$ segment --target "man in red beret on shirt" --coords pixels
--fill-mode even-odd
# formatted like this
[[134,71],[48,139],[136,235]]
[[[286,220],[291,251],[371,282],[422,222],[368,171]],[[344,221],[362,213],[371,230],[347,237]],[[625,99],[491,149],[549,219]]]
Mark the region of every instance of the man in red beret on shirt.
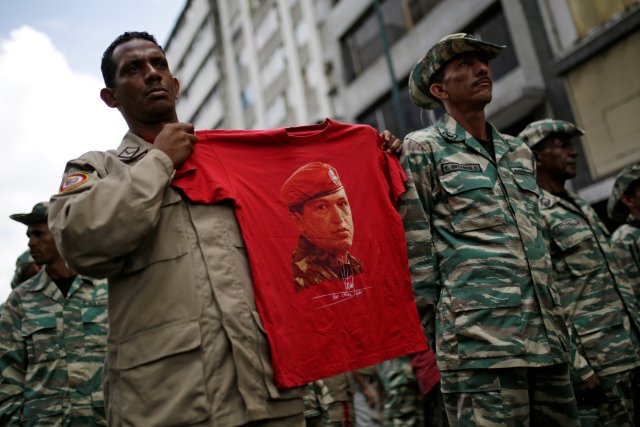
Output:
[[362,263],[349,253],[353,240],[353,224],[349,202],[346,193],[335,168],[327,164],[319,162],[311,162],[297,169],[285,182],[281,188],[281,200],[288,206],[291,218],[301,234],[299,242],[292,255],[292,274],[297,291],[327,281],[342,280],[346,290],[353,289],[353,276],[364,271]]

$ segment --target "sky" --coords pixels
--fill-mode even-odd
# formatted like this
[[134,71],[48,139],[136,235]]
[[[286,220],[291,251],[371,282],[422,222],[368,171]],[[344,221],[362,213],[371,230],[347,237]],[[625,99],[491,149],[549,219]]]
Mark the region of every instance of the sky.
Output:
[[16,258],[27,249],[26,226],[10,219],[9,214],[30,212],[35,203],[46,200],[58,190],[66,161],[75,158],[88,151],[115,149],[126,131],[126,125],[117,110],[108,108],[98,97],[103,84],[100,69],[101,54],[116,36],[125,31],[142,30],[155,35],[161,45],[165,44],[187,0],[1,0],[0,5],[0,290],[0,302],[4,302],[10,291],[10,282],[14,272]]

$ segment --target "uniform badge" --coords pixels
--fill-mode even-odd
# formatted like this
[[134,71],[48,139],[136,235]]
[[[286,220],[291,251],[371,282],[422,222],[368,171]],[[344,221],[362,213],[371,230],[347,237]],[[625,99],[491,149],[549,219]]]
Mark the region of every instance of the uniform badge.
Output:
[[334,169],[328,169],[329,178],[330,178],[334,185],[340,185],[340,182],[336,174],[333,170]]
[[65,175],[58,191],[61,193],[72,190],[72,189],[76,188],[89,180],[90,175],[87,172],[73,171]]
[[546,208],[548,208],[551,204],[551,200],[545,197],[542,197],[540,200],[540,205]]

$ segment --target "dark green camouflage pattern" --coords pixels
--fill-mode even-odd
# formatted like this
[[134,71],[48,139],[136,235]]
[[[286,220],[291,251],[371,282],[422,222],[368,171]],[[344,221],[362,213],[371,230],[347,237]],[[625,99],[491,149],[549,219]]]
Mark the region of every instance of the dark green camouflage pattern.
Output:
[[41,222],[47,222],[48,214],[49,202],[40,202],[33,207],[31,212],[27,213],[19,213],[10,215],[10,218],[23,224],[28,225]]
[[348,374],[342,374],[309,383],[303,389],[304,414],[307,427],[337,427],[341,426],[354,425],[355,414],[353,404],[353,396],[350,381]]
[[21,283],[21,279],[23,275],[24,271],[30,264],[34,263],[34,261],[30,254],[30,250],[26,250],[17,258],[16,263],[16,268],[11,283],[11,288],[13,289]]
[[402,357],[393,359],[382,362],[378,366],[378,374],[385,390],[385,395],[383,403],[383,427],[423,427],[425,422],[424,411],[425,400],[416,379],[409,357],[404,356]]
[[640,320],[640,313],[626,273],[609,245],[608,231],[588,203],[569,191],[568,196],[574,201],[572,203],[542,189],[543,196],[540,200],[540,208],[549,242],[553,265],[553,282],[560,295],[567,322],[573,328],[572,345],[577,350],[571,353],[576,357],[586,359],[587,364],[573,360],[572,381],[576,383],[586,380],[595,371],[600,377],[631,370],[640,363],[637,350],[638,336],[632,326],[634,321]]
[[637,301],[640,301],[640,218],[630,217],[629,221],[625,224],[621,225],[611,236],[611,245],[621,263],[622,267],[627,274],[632,284],[634,293]]
[[106,425],[102,387],[103,364],[106,351],[107,321],[107,281],[90,279],[83,276],[76,276],[66,299],[44,269],[36,275],[13,290],[4,307],[0,324],[0,371],[2,379],[0,386],[0,425],[57,426],[85,426]]
[[578,402],[578,410],[581,427],[607,427],[611,426],[620,427],[631,427],[635,426],[634,419],[635,408],[634,410],[631,371],[627,371],[600,377],[600,382],[607,400],[598,405],[595,405],[582,402]]
[[551,119],[545,119],[533,122],[526,126],[524,130],[518,134],[518,138],[522,140],[531,148],[539,143],[549,136],[554,134],[563,135],[570,137],[584,135],[584,131],[573,124],[566,121]]
[[405,227],[410,269],[417,304],[428,335],[433,329],[431,318],[435,318],[436,354],[440,371],[550,365],[568,361],[568,333],[561,310],[559,297],[551,284],[551,262],[542,231],[538,207],[539,188],[536,183],[533,154],[522,141],[499,133],[491,126],[497,164],[479,143],[452,118],[446,114],[436,125],[406,135],[401,160],[408,179],[406,192],[402,199],[400,210]]
[[299,290],[328,281],[344,280],[350,277],[361,273],[365,271],[361,262],[349,253],[346,254],[348,262],[344,263],[340,262],[337,257],[317,247],[303,237],[301,237],[298,244],[293,253],[291,262],[292,270],[292,274],[296,290]]
[[617,176],[613,186],[612,192],[608,200],[607,211],[610,218],[619,221],[625,221],[629,214],[629,210],[621,201],[621,197],[634,182],[640,179],[640,162],[623,169]]
[[439,101],[435,98],[431,96],[429,89],[433,75],[445,65],[450,60],[456,55],[467,52],[480,52],[486,55],[487,59],[492,59],[498,56],[505,47],[482,41],[470,34],[461,33],[457,33],[446,36],[432,46],[429,50],[414,66],[409,77],[409,90],[412,101],[421,108],[428,109],[433,109],[441,107]]
[[450,425],[465,427],[511,426],[552,427],[578,427],[578,414],[573,389],[569,380],[567,363],[537,368],[525,368],[451,371],[442,374],[442,387],[444,400]]

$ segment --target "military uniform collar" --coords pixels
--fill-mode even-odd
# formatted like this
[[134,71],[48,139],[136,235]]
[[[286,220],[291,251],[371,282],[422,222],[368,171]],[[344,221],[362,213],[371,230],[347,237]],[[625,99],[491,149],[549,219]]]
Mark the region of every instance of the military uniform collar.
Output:
[[124,162],[132,162],[137,160],[144,156],[153,146],[153,145],[136,135],[129,130],[125,135],[117,150],[117,157]]
[[[47,272],[45,266],[33,277],[24,283],[23,285],[26,291],[31,292],[41,292],[55,300],[64,300],[64,297],[51,277]],[[86,276],[77,274],[68,292],[67,297],[68,298],[78,289],[81,284],[85,283],[91,286],[95,286],[92,279]]]
[[626,223],[636,228],[640,229],[640,218],[636,217],[635,216],[630,214],[627,219]]
[[[490,160],[494,161],[476,139],[469,133],[453,118],[446,112],[436,124],[435,127],[442,137],[449,141],[461,142],[465,144]],[[490,122],[487,122],[491,135],[494,146],[495,154],[495,160],[499,161],[502,155],[513,148],[513,144],[504,138]]]
[[552,209],[556,205],[560,205],[568,209],[578,213],[583,216],[585,215],[582,211],[582,204],[576,194],[570,190],[566,190],[566,192],[571,199],[572,199],[574,203],[571,203],[561,197],[550,192],[540,187],[541,193],[542,191],[542,196],[539,201],[540,209]]

